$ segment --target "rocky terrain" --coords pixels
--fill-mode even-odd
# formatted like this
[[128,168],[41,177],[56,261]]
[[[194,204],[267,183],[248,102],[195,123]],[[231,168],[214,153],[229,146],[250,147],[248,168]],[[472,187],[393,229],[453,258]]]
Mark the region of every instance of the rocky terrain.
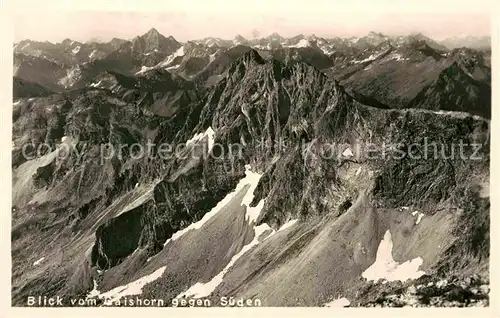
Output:
[[[489,156],[491,93],[490,52],[468,48],[449,48],[420,34],[394,38],[373,32],[362,38],[325,38],[301,35],[286,39],[277,34],[252,40],[237,36],[233,41],[209,38],[181,43],[153,29],[129,41],[115,39],[108,43],[79,43],[69,40],[56,44],[23,41],[16,44],[13,112],[12,305],[28,306],[28,296],[64,297],[64,306],[125,306],[125,299],[160,299],[168,306],[194,306],[197,299],[214,306],[226,306],[224,298],[241,299],[266,306],[384,306],[489,306]],[[163,145],[174,146],[176,155],[162,156]]]

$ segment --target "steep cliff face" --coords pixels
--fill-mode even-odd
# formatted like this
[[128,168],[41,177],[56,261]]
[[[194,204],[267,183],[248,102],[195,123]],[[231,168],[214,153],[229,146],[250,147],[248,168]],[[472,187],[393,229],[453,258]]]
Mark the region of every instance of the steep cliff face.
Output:
[[[101,88],[86,88],[59,96],[19,101],[14,114],[14,141],[17,151],[30,140],[28,133],[38,142],[47,141],[54,146],[35,159],[13,163],[13,304],[22,306],[28,294],[61,295],[93,295],[104,300],[137,294],[128,283],[140,286],[142,296],[171,300],[178,297],[205,297],[215,302],[221,296],[258,298],[267,306],[319,306],[344,296],[354,305],[365,305],[377,297],[370,268],[390,257],[391,268],[379,270],[378,278],[392,282],[389,288],[399,288],[422,278],[422,272],[435,281],[451,272],[460,277],[475,274],[487,277],[488,246],[487,221],[483,222],[489,214],[489,199],[486,193],[489,171],[489,120],[466,113],[433,111],[442,107],[423,109],[384,109],[363,104],[318,69],[298,59],[264,59],[252,48],[234,52],[239,58],[219,57],[228,69],[205,95],[196,85],[159,70],[132,77],[109,72],[101,76],[111,84]],[[430,88],[425,95],[427,103],[442,102],[457,86],[446,85],[444,91]],[[158,156],[161,144],[183,145],[174,156]],[[413,272],[400,279],[394,279],[406,262],[413,266]],[[153,143],[149,155],[140,154],[135,144],[145,145],[149,140]],[[69,158],[60,158],[57,151],[65,145],[73,150]],[[203,84],[209,73],[202,73],[199,79]],[[43,255],[47,261],[31,265]],[[458,156],[458,144],[467,145]],[[458,232],[465,227],[471,238]],[[448,260],[467,259],[467,264]],[[482,145],[477,152],[472,144]]]

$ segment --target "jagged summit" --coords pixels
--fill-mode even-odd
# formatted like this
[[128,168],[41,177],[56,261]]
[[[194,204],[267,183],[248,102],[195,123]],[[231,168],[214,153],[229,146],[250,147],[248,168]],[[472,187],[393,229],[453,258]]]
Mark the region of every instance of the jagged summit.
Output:
[[147,32],[142,36],[162,36],[162,35],[156,28],[152,28],[147,31],[149,32]]
[[236,73],[243,74],[249,70],[253,70],[253,66],[263,65],[266,64],[266,60],[254,49],[250,49],[247,51],[242,53],[241,56],[231,63],[230,67],[228,69],[228,75],[234,76]]
[[115,42],[122,42],[126,41],[126,40],[119,38],[113,37],[115,38],[112,38],[110,42],[112,43]]
[[158,42],[165,38],[165,36],[164,36],[154,28],[152,28],[146,33],[139,37],[144,39],[147,41],[156,41]]
[[266,39],[274,41],[283,41],[284,39],[281,35],[276,32],[275,32],[271,34],[266,37]]
[[387,37],[387,36],[380,32],[370,31],[368,34],[368,36],[376,37],[380,37],[384,38]]
[[265,63],[265,61],[262,57],[256,50],[252,49],[251,49],[244,53],[243,55],[240,59],[240,60],[247,61],[255,62],[259,64],[261,64]]
[[166,37],[159,32],[155,28],[151,28],[148,32],[141,36],[136,37],[132,41],[132,45],[134,50],[144,52],[142,53],[156,52],[160,52],[166,54],[170,54],[176,51],[182,45],[172,36]]
[[117,49],[122,45],[127,42],[126,40],[118,38],[113,38],[109,43],[112,47],[112,48],[116,50]]
[[73,41],[74,43],[74,41],[68,38],[65,39],[60,43],[64,45],[70,45]]
[[248,40],[241,35],[239,34],[238,34],[234,37],[233,41],[236,45],[241,44],[248,44],[249,42]]

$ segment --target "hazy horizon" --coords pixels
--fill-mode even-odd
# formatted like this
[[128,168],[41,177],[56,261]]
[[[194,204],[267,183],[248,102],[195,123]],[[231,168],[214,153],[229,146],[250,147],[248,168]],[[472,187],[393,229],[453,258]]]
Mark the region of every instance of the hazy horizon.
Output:
[[[300,2],[275,0],[268,2],[256,1],[252,6],[236,0],[230,2],[219,0],[200,2],[196,0],[188,1],[193,5],[195,1],[199,6],[189,6],[171,3],[165,8],[160,4],[131,9],[126,6],[120,7],[120,12],[104,4],[97,7],[108,12],[96,11],[69,11],[49,5],[57,0],[51,0],[47,7],[34,4],[27,10],[14,8],[13,17],[15,42],[27,39],[38,41],[60,42],[67,38],[83,42],[91,40],[109,41],[113,38],[131,39],[154,28],[166,36],[172,36],[180,41],[201,39],[209,36],[230,39],[239,34],[247,38],[253,38],[253,34],[258,33],[260,38],[276,32],[283,36],[288,37],[300,34],[309,35],[314,34],[321,37],[340,37],[363,36],[371,31],[378,32],[391,36],[421,33],[438,41],[452,37],[475,36],[490,36],[490,17],[488,1],[477,1],[473,3],[462,1],[440,1],[439,5],[433,1],[404,2],[392,0],[365,2],[357,0],[346,1],[342,0],[335,1],[309,0],[306,6]],[[159,12],[151,12],[152,7]],[[17,4],[30,1],[24,0]]]

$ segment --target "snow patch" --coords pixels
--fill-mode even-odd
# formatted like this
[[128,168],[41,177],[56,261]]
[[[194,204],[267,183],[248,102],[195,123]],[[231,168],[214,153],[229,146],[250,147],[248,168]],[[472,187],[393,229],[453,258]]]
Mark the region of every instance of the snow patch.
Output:
[[[191,230],[195,230],[201,228],[206,222],[217,214],[223,208],[232,201],[236,194],[238,194],[243,188],[249,184],[252,185],[252,182],[255,182],[256,177],[254,172],[250,171],[249,166],[246,166],[245,177],[240,180],[235,189],[235,190],[228,194],[210,211],[204,215],[200,221],[191,224],[184,229],[176,232],[164,243],[164,247],[171,241],[175,241]],[[258,206],[261,204],[260,201]],[[253,193],[252,196],[253,199]]]
[[397,53],[395,53],[392,57],[393,60],[400,61],[406,61],[410,59],[408,58],[404,58],[401,54]]
[[323,53],[326,55],[330,55],[336,51],[332,49],[332,48],[325,45],[322,45],[318,47],[323,51]]
[[366,62],[373,61],[377,59],[379,55],[371,54],[369,57],[362,60],[354,60],[353,63],[358,64]]
[[216,45],[217,44],[215,39],[211,38],[210,38],[205,41],[205,45],[209,46],[207,47],[212,47]]
[[422,218],[426,215],[418,211],[414,211],[413,213],[412,211],[412,216],[417,216],[417,219],[415,223],[417,225],[421,222]]
[[[294,225],[299,220],[295,219],[287,222],[277,231],[275,231],[265,223],[254,227],[254,237],[252,241],[246,245],[236,254],[232,257],[230,261],[221,272],[214,277],[207,283],[197,283],[184,292],[178,295],[176,298],[188,297],[201,298],[209,296],[222,282],[224,277],[231,267],[235,264],[237,260],[261,242],[259,240],[263,233],[271,230],[271,234],[264,238],[262,241],[267,240],[271,236],[276,233],[284,230]],[[245,166],[246,169],[246,177],[239,182],[235,191],[231,193],[219,203],[216,208],[219,206],[225,206],[234,196],[238,191],[238,189],[250,183],[250,187],[247,191],[241,203],[247,206],[247,222],[253,224],[258,216],[264,204],[264,200],[260,201],[253,211],[249,212],[252,208],[248,207],[248,204],[254,199],[254,191],[260,179],[261,175],[258,174],[251,171],[251,167],[249,165]],[[220,203],[225,201],[224,205]]]
[[167,66],[166,70],[171,70],[176,69],[180,67],[180,64],[177,65],[168,67]]
[[258,217],[259,216],[265,202],[262,200],[254,207],[250,207],[250,203],[254,200],[254,192],[259,182],[261,175],[257,173],[251,171],[249,166],[247,164],[245,173],[250,187],[242,200],[241,204],[246,206],[246,220],[250,223],[255,222]]
[[107,292],[101,294],[97,289],[97,284],[94,279],[94,288],[87,296],[87,298],[93,297],[97,297],[104,300],[104,305],[107,306],[113,305],[113,302],[119,301],[123,297],[134,295],[138,295],[142,294],[142,290],[144,286],[156,280],[161,277],[165,270],[167,266],[163,266],[151,274],[140,278],[134,281],[123,286],[117,287]]
[[38,265],[43,261],[45,257],[43,257],[37,260],[33,263],[33,266],[37,266]]
[[449,282],[445,279],[441,280],[440,280],[436,283],[436,287],[438,288],[441,288],[447,285],[448,283]]
[[362,273],[362,277],[370,281],[372,280],[378,282],[379,280],[394,281],[398,280],[403,282],[409,279],[417,279],[426,273],[418,269],[423,264],[423,259],[419,257],[409,261],[399,264],[393,259],[392,255],[393,241],[389,230],[387,230],[378,248],[377,252],[376,261]]
[[155,68],[153,65],[153,67],[141,66],[141,70],[135,73],[135,75],[141,74],[146,72]]
[[[417,218],[415,222],[415,225],[418,225],[421,221],[425,214],[418,211],[413,211],[415,212],[411,212],[412,217],[413,216],[417,216]],[[409,207],[405,206],[399,208],[400,211],[409,211]]]
[[324,306],[327,307],[333,307],[337,308],[342,307],[347,307],[350,305],[350,301],[347,298],[343,297],[345,298],[339,298],[330,302],[325,304]]
[[[263,233],[267,231],[271,231],[270,235],[266,236],[262,241],[266,240],[274,234],[284,230],[293,226],[298,220],[294,219],[287,222],[277,231],[275,231],[265,223],[258,226],[254,227],[254,238],[250,243],[246,245],[235,255],[234,255],[230,261],[221,272],[206,283],[197,283],[184,292],[178,295],[176,298],[188,297],[199,298],[208,297],[222,282],[225,275],[236,262],[241,257],[261,242],[259,240]],[[251,183],[258,183],[258,179],[260,179],[260,175],[257,177],[255,173],[249,171],[250,168],[247,164],[247,178],[249,178]],[[255,187],[251,186],[247,191],[247,193],[241,203],[245,205],[245,200],[251,202],[250,198],[253,199]],[[247,221],[250,223],[254,222],[253,216],[249,218],[247,214]],[[264,206],[264,200],[261,200],[257,206]],[[247,205],[247,213],[249,209]]]
[[288,228],[292,227],[298,220],[299,219],[292,219],[294,220],[290,220],[286,223],[281,226],[276,233],[279,232],[280,232],[287,229]]
[[233,39],[233,46],[241,45],[241,44],[245,45],[246,44],[244,39],[243,41],[240,37],[239,37],[237,37]]
[[259,44],[260,45],[254,45],[253,48],[263,50],[264,50],[268,47],[263,46]]
[[191,139],[186,142],[186,146],[187,146],[195,142],[197,142],[203,139],[205,136],[208,137],[208,150],[211,150],[213,146],[214,142],[214,137],[215,133],[211,127],[210,127],[203,133],[201,133],[197,134],[191,138]]
[[94,278],[93,281],[93,289],[88,293],[86,298],[89,298],[98,297],[100,294],[99,290],[96,288],[98,288],[98,284],[96,280]]
[[29,46],[30,46],[31,43],[27,42],[29,43],[24,44],[22,48],[19,50],[24,50],[25,49]]
[[209,56],[209,63],[213,62],[215,59],[216,53],[218,52],[211,54]]
[[355,175],[358,176],[361,172],[362,171],[362,167],[359,167],[356,172]]
[[184,56],[185,54],[184,46],[182,46],[177,50],[175,51],[177,52],[172,53],[176,56]]
[[80,51],[81,47],[80,46],[76,46],[72,51],[73,54],[76,54]]
[[21,100],[19,100],[15,102],[14,101],[13,106],[15,106],[21,103]]
[[311,45],[309,41],[306,39],[301,39],[298,43],[294,45],[291,45],[288,47],[293,48],[300,48],[309,47]]
[[345,149],[343,153],[341,154],[345,157],[352,157],[354,155],[351,149],[350,148],[346,148],[348,149]]
[[98,81],[100,82],[94,83],[92,83],[88,86],[92,87],[96,87],[95,88],[99,87],[99,86],[102,82],[102,80]]
[[185,51],[184,46],[181,46],[180,48],[170,55],[169,55],[165,61],[161,63],[161,66],[166,66],[170,64],[176,57],[181,57],[185,55]]
[[77,66],[70,69],[66,70],[66,76],[62,78],[58,81],[59,84],[64,86],[66,88],[74,85],[78,80],[80,78],[81,70],[79,66]]
[[150,200],[153,194],[155,185],[156,185],[156,181],[151,184],[147,184],[140,187],[134,188],[132,196],[134,198],[130,198],[131,202],[121,209],[121,210],[117,215],[117,216],[121,215],[121,214],[134,209],[145,203],[149,200]]
[[98,51],[94,49],[89,55],[89,59],[91,59],[95,56]]

